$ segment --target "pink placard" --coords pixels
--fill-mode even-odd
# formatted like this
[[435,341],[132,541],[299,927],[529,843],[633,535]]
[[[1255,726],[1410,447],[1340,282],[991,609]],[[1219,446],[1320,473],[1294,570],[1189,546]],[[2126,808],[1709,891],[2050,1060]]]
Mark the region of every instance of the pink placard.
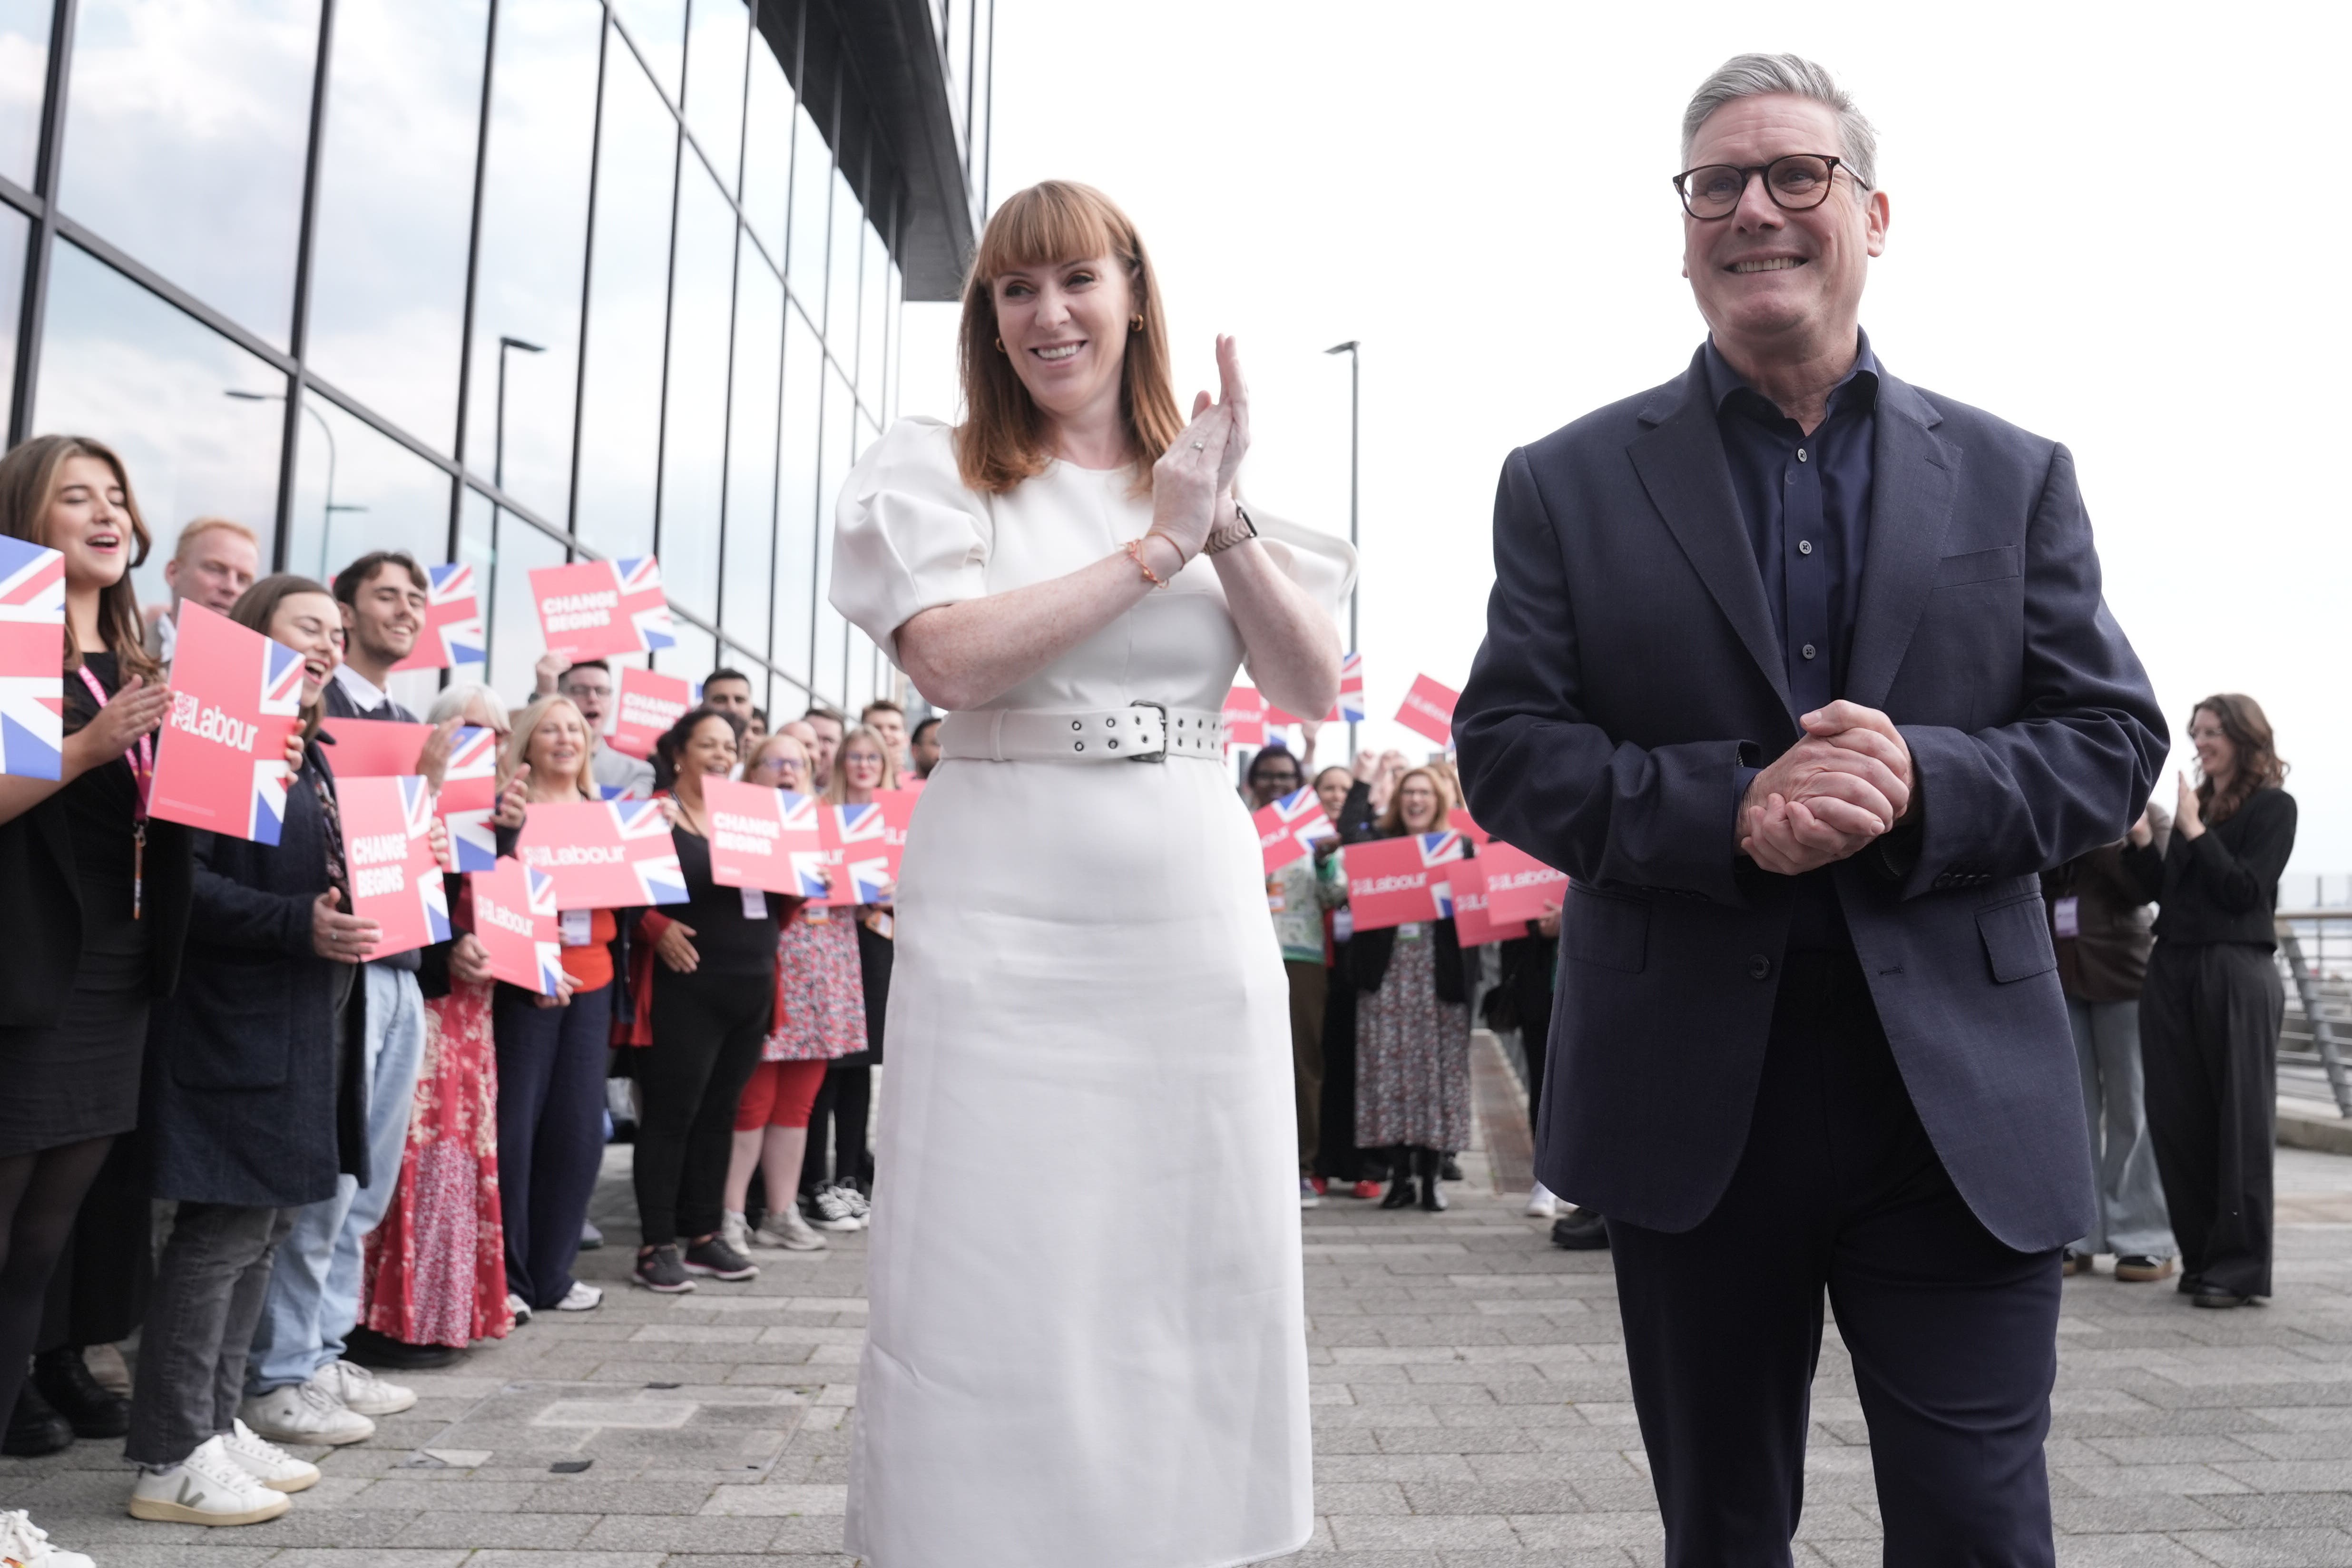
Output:
[[1563,902],[1569,878],[1513,846],[1496,840],[1479,852],[1486,862],[1486,878],[1489,893],[1489,916],[1497,922],[1507,923],[1538,920],[1547,912],[1546,905],[1558,909]]
[[824,812],[823,828],[831,890],[824,901],[835,906],[893,903],[908,830],[916,804],[916,795],[902,790],[875,791],[871,803],[864,805],[834,805]]
[[698,701],[699,685],[686,679],[632,666],[622,666],[616,670],[615,724],[607,741],[616,750],[640,760],[650,760],[656,741]]
[[1458,834],[1446,832],[1352,844],[1344,851],[1354,930],[1360,931],[1444,918],[1452,914],[1449,876],[1451,865],[1463,857],[1464,842]]
[[1311,852],[1314,844],[1337,833],[1313,789],[1305,787],[1256,811],[1252,819],[1260,838],[1265,870],[1269,875]]
[[829,891],[824,873],[826,859],[822,822],[831,812],[820,800],[765,786],[712,778],[704,780],[705,803],[711,831],[710,848],[713,881],[722,886],[759,889],[786,896],[825,900]]
[[189,601],[181,605],[172,679],[173,694],[160,738],[149,805],[153,817],[273,846],[280,840],[289,776],[285,757],[287,738],[299,727],[304,664],[298,652]]
[[61,552],[0,535],[0,773],[47,780],[62,778],[62,660],[65,645],[65,571]]
[[674,645],[670,616],[662,593],[658,567],[651,556],[606,562],[584,562],[530,571],[530,588],[548,650],[572,662],[652,650]]
[[1254,688],[1237,685],[1231,688],[1223,708],[1227,744],[1257,747],[1265,744],[1265,705],[1262,695]]
[[462,563],[428,567],[427,610],[412,655],[393,666],[394,670],[446,668],[462,663],[485,663],[487,641],[472,567]]
[[536,803],[529,807],[516,849],[522,862],[554,878],[557,910],[617,908],[682,903],[689,898],[667,815],[662,801]]
[[1486,864],[1483,858],[1462,859],[1448,868],[1447,876],[1451,890],[1457,941],[1464,948],[1478,946],[1524,934],[1524,927],[1497,925],[1491,920],[1486,878]]
[[354,914],[379,923],[383,935],[369,953],[371,959],[447,941],[451,931],[442,868],[432,851],[433,797],[422,775],[338,779],[336,793]]
[[492,977],[543,995],[557,994],[562,969],[555,879],[507,857],[491,869],[468,876],[473,934],[486,952]]
[[1460,694],[1424,675],[1419,675],[1409,690],[1395,718],[1398,722],[1439,744],[1452,745],[1452,720]]

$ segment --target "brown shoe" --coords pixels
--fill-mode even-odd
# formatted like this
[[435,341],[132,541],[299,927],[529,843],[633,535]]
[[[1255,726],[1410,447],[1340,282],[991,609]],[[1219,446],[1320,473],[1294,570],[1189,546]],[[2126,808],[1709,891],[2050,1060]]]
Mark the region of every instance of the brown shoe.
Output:
[[2115,1278],[2121,1282],[2150,1282],[2168,1278],[2175,1272],[2176,1261],[2170,1257],[2159,1258],[2140,1255],[2118,1257],[2115,1270]]
[[2078,1253],[2070,1248],[2062,1253],[2062,1277],[2067,1277],[2094,1272],[2094,1259],[2091,1256]]

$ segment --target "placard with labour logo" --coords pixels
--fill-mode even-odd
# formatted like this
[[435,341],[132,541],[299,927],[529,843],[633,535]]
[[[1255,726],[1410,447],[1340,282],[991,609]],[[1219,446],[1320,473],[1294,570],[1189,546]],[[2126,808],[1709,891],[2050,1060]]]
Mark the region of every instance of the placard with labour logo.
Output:
[[159,742],[150,804],[152,816],[272,846],[281,839],[289,776],[285,756],[287,738],[299,726],[304,660],[296,651],[188,600],[180,606],[172,679],[173,696]]

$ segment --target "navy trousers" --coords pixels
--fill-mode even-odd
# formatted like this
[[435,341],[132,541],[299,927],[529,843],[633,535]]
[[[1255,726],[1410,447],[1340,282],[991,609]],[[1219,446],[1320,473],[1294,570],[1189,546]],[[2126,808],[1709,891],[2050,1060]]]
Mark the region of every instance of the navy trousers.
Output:
[[499,986],[493,1008],[498,1066],[499,1180],[509,1289],[536,1310],[556,1307],[574,1284],[572,1272],[604,1149],[603,1125],[613,986],[575,994],[565,1007],[539,1008],[529,994],[511,986]]
[[1852,1360],[1871,1443],[1888,1565],[2050,1565],[2054,1559],[2044,1457],[2061,1288],[2060,1251],[2018,1254],[1987,1233],[1957,1193],[1916,1118],[1853,953],[1793,953],[1784,969],[1748,1144],[1724,1198],[1704,1223],[1678,1235],[1609,1221],[1636,1409],[1665,1523],[1668,1568],[1759,1568],[1789,1564],[1802,1501],[1803,1463],[1825,1293]]

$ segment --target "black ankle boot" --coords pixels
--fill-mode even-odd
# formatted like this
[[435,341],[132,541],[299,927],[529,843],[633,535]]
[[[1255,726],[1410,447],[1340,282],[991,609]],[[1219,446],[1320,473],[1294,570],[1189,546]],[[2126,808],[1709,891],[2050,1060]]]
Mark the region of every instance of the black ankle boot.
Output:
[[69,1424],[76,1436],[91,1439],[120,1437],[129,1433],[131,1402],[102,1386],[89,1371],[81,1347],[68,1346],[36,1355],[30,1383]]
[[1414,1167],[1423,1178],[1420,1207],[1426,1212],[1444,1212],[1448,1206],[1448,1201],[1444,1192],[1441,1178],[1441,1154],[1434,1150],[1416,1149],[1414,1152]]
[[1418,1201],[1418,1185],[1415,1180],[1416,1168],[1408,1146],[1395,1145],[1388,1150],[1391,1184],[1381,1205],[1383,1211],[1411,1206]]
[[6,1425],[5,1439],[0,1439],[0,1453],[12,1457],[38,1457],[60,1451],[71,1446],[75,1439],[73,1428],[65,1417],[49,1405],[29,1378],[24,1384]]

